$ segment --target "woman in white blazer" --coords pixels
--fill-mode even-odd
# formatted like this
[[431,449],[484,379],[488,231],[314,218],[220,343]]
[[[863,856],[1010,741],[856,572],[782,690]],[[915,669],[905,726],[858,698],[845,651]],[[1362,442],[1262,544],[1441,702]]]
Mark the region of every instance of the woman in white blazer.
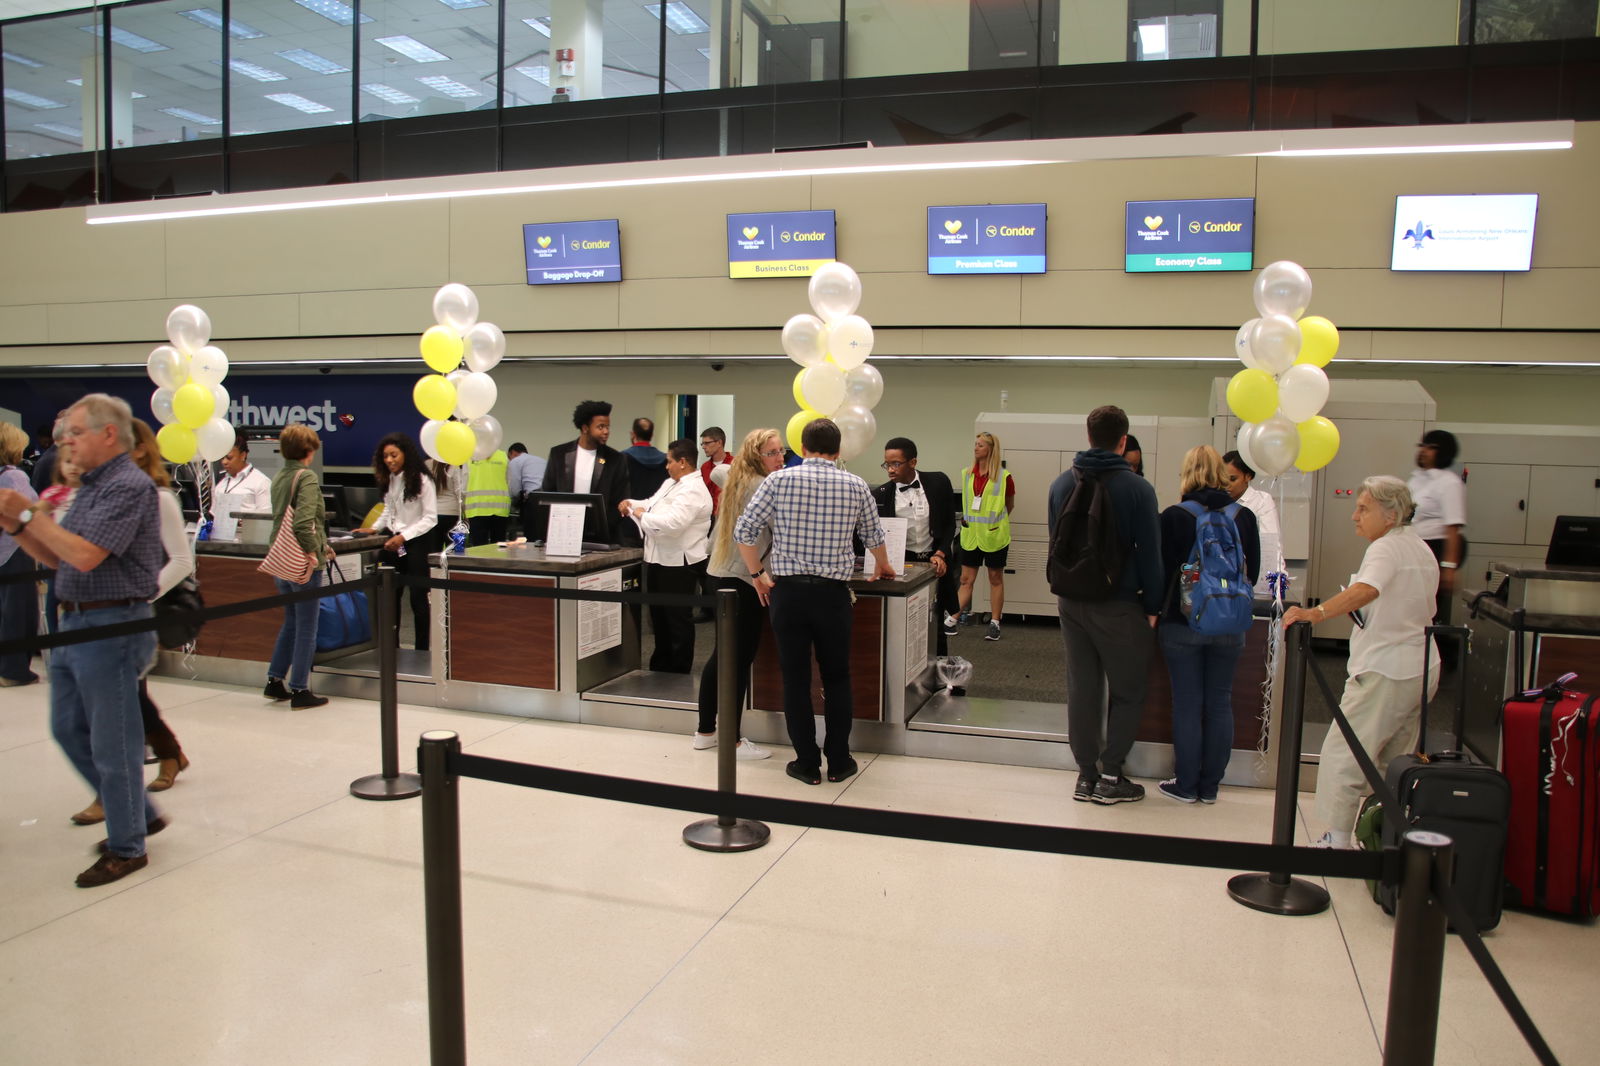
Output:
[[[643,535],[646,587],[652,593],[694,594],[708,554],[708,537],[712,508],[711,496],[695,463],[695,442],[682,438],[667,445],[667,479],[648,500],[623,500],[618,506],[619,514],[636,522]],[[663,607],[651,605],[649,613],[656,644],[648,667],[651,671],[690,673],[694,654],[694,629],[690,607]]]

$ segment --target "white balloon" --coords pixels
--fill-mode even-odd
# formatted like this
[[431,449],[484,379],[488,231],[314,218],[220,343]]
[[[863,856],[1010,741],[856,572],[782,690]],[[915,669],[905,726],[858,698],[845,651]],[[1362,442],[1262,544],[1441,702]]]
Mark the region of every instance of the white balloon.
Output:
[[175,388],[164,386],[154,391],[151,398],[151,409],[154,416],[163,425],[170,424],[176,421],[176,417],[173,407]]
[[846,460],[852,459],[863,453],[872,442],[877,430],[875,417],[870,410],[858,404],[849,404],[840,409],[833,418],[839,428],[841,437],[840,458]]
[[818,268],[810,280],[808,289],[809,299],[814,311],[825,321],[830,323],[854,313],[859,305],[861,297],[861,282],[855,271],[844,263],[835,261],[827,263]]
[[883,392],[883,380],[879,371],[869,364],[863,364],[848,371],[845,376],[846,392],[846,403],[859,405],[869,410],[873,409],[881,399]]
[[1285,417],[1295,423],[1306,421],[1319,413],[1329,397],[1330,385],[1327,376],[1321,368],[1308,364],[1297,364],[1282,373],[1279,379],[1279,392],[1280,408]]
[[1250,340],[1253,329],[1260,320],[1259,318],[1252,318],[1239,327],[1235,339],[1235,354],[1247,368],[1258,368],[1258,364],[1255,359],[1250,346]]
[[845,396],[845,373],[837,366],[829,364],[808,367],[801,375],[801,394],[808,406],[825,417],[830,417],[843,403]]
[[473,372],[484,373],[498,365],[505,353],[506,344],[503,332],[494,323],[479,322],[469,329],[464,337],[466,366]]
[[439,462],[444,462],[437,450],[437,438],[440,428],[446,423],[441,420],[427,420],[423,425],[419,433],[419,442],[425,454]]
[[1291,469],[1298,455],[1300,444],[1298,431],[1294,423],[1280,413],[1259,424],[1251,440],[1251,449],[1257,461],[1254,465],[1258,472],[1273,477],[1280,475]]
[[476,419],[487,415],[497,401],[497,388],[492,377],[485,373],[473,373],[469,372],[457,383],[457,403],[455,412],[457,417],[471,423]]
[[862,365],[870,355],[874,344],[873,332],[869,323],[859,315],[851,314],[828,324],[828,348],[834,362],[844,370],[848,371]]
[[1292,319],[1298,319],[1310,304],[1313,286],[1308,273],[1296,263],[1289,261],[1277,261],[1263,268],[1255,280],[1253,291],[1255,305],[1263,316],[1275,314],[1285,315]]
[[161,345],[152,350],[147,362],[147,372],[152,382],[159,387],[175,389],[184,383],[188,377],[188,358],[171,345]]
[[471,289],[462,284],[450,283],[439,289],[433,299],[433,310],[437,324],[447,327],[462,336],[468,333],[477,321],[479,312],[478,299]]
[[822,320],[811,314],[799,314],[790,318],[782,329],[782,344],[785,351],[792,360],[804,368],[824,364],[827,354],[826,327]]
[[219,460],[235,445],[235,428],[220,417],[214,417],[195,430],[198,455],[209,463]]
[[205,312],[198,307],[185,304],[174,308],[169,314],[166,321],[167,336],[174,346],[186,354],[192,354],[208,344],[211,338],[212,324]]
[[214,413],[216,417],[226,421],[231,407],[231,396],[227,388],[221,384],[211,385],[210,389],[215,401]]
[[1280,314],[1266,314],[1257,320],[1251,332],[1250,348],[1257,367],[1273,375],[1278,375],[1293,365],[1298,356],[1301,344],[1301,336],[1298,324],[1290,317]]
[[197,383],[207,387],[219,384],[225,377],[229,368],[227,357],[220,348],[208,345],[197,350],[191,358],[189,367],[190,377]]
[[1253,471],[1257,470],[1257,465],[1252,448],[1254,434],[1258,424],[1246,422],[1241,425],[1236,437],[1236,448],[1243,462]]
[[469,369],[462,367],[450,372],[446,375],[447,379],[451,384],[459,389],[460,384],[462,380],[473,372]]
[[503,436],[503,427],[493,415],[486,414],[468,421],[469,428],[474,430],[476,445],[473,455],[473,460],[483,460],[488,458],[499,449]]

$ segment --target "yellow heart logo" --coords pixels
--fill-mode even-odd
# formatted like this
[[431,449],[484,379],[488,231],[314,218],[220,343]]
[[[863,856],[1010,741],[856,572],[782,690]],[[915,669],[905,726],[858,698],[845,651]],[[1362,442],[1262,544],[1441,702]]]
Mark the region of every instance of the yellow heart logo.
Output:
[[535,240],[540,248],[548,248],[551,243],[551,238],[548,236],[540,236]]
[[760,231],[758,227],[751,226],[743,228],[742,232],[744,237],[748,240],[753,240],[758,236]]
[[946,220],[944,226],[947,232],[953,235],[960,231],[962,224],[960,220]]
[[1146,216],[1144,219],[1146,226],[1149,230],[1155,230],[1159,228],[1164,219],[1162,216]]

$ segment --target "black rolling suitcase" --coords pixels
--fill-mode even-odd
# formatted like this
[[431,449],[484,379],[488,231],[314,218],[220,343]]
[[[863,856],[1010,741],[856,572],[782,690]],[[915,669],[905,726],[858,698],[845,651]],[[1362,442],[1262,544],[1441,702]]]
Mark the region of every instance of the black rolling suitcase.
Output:
[[[1424,753],[1427,732],[1426,701],[1428,678],[1426,660],[1422,680],[1423,706],[1417,752],[1396,758],[1386,770],[1386,783],[1400,806],[1398,818],[1389,809],[1383,812],[1382,840],[1385,847],[1399,845],[1402,832],[1411,828],[1435,831],[1453,838],[1455,866],[1453,889],[1480,932],[1494,928],[1500,921],[1504,891],[1504,862],[1511,808],[1511,789],[1507,778],[1496,769],[1472,761],[1463,751],[1453,749],[1431,754]],[[1387,913],[1394,913],[1398,887],[1379,884],[1374,894]],[[1462,669],[1468,661],[1464,627],[1438,626],[1428,628],[1429,637],[1450,632],[1463,640]],[[1465,684],[1455,723],[1455,749],[1460,747],[1465,711]]]

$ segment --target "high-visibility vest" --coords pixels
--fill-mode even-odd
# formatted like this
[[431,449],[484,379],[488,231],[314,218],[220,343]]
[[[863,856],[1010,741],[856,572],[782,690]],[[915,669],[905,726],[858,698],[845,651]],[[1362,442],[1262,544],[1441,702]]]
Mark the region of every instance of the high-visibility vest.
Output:
[[964,522],[960,534],[960,545],[963,550],[991,552],[1007,547],[1011,541],[1009,517],[1005,507],[1006,491],[1010,478],[1009,472],[1002,468],[999,478],[992,478],[987,482],[981,495],[974,498],[974,471],[969,467],[964,473],[962,501]]
[[472,461],[468,466],[466,488],[462,498],[462,513],[467,518],[485,516],[510,516],[510,496],[508,488],[508,459],[505,450],[496,450],[488,459]]

